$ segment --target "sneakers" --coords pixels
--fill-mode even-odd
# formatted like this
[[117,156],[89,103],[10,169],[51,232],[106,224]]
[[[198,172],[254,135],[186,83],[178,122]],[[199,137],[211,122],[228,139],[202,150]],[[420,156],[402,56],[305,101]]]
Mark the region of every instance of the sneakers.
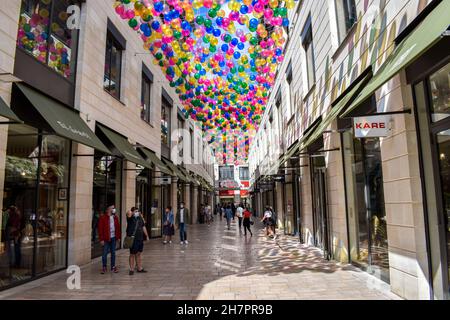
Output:
[[167,241],[163,241],[163,244],[167,244]]
[[170,239],[169,244],[172,244],[172,241]]
[[147,270],[143,269],[139,270],[136,271],[139,273],[147,273]]
[[101,273],[101,274],[105,274],[107,272],[107,268],[105,267],[103,267]]
[[183,242],[186,244],[188,244],[188,241],[186,240]]
[[180,245],[184,244],[184,242],[182,241],[180,241]]
[[134,271],[133,270],[129,270],[129,275],[131,275],[129,276],[134,275]]
[[118,267],[113,266],[115,267],[112,267],[111,271],[114,273],[118,273],[119,272],[117,268]]

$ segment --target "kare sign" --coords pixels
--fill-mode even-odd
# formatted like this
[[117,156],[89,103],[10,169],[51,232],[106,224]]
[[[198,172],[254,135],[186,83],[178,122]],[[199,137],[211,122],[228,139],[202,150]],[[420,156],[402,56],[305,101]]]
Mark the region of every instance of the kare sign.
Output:
[[390,118],[386,116],[370,116],[366,117],[360,117],[354,118],[353,123],[354,121],[354,127],[355,137],[358,138],[383,137],[387,137],[389,134],[390,128]]

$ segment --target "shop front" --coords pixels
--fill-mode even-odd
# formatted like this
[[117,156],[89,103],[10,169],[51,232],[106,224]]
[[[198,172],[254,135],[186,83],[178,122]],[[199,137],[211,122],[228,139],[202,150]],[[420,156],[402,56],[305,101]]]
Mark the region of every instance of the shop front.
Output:
[[[142,176],[136,174],[137,178],[141,183],[146,170],[150,171],[151,167],[151,163],[144,160],[134,147],[129,143],[127,138],[114,131],[107,127],[97,123],[96,130],[96,134],[100,139],[111,151],[112,155],[96,151],[94,157],[94,175],[92,205],[93,210],[92,223],[91,256],[93,258],[100,256],[103,248],[100,242],[98,231],[98,222],[101,216],[105,213],[107,208],[111,206],[115,206],[118,217],[121,224],[125,219],[126,210],[131,209],[122,207],[122,186],[126,168],[125,165],[125,160],[138,165],[137,169],[131,169],[136,172],[144,171]],[[121,248],[121,241],[117,241],[117,248]]]
[[140,147],[139,150],[144,156],[148,162],[152,163],[152,169],[145,168],[138,176],[136,192],[138,193],[136,197],[137,204],[145,215],[146,225],[150,238],[156,238],[162,236],[163,213],[166,206],[170,205],[170,185],[165,184],[166,182],[170,182],[170,177],[172,173],[162,161],[157,156],[154,152],[146,148]]
[[19,284],[37,277],[64,269],[67,265],[68,233],[71,160],[73,156],[71,150],[73,142],[81,143],[104,151],[108,150],[82,120],[78,113],[22,83],[16,83],[12,87],[11,109],[0,98],[0,115],[10,119],[7,134],[4,178],[1,182],[3,192],[0,225],[1,232],[0,255],[0,289]]
[[433,279],[434,297],[441,299],[450,299],[450,215],[450,58],[448,54],[450,43],[448,35],[407,70],[408,79],[413,87],[415,110],[418,116],[416,122],[421,153],[420,161],[421,165],[422,187],[425,191],[424,196],[425,209],[427,213],[427,222],[429,230],[429,242],[432,249],[430,259],[434,275]]

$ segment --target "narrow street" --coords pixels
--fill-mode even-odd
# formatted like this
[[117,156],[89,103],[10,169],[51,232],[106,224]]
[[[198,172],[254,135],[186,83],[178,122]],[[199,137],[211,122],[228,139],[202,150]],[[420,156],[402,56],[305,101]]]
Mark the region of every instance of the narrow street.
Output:
[[390,292],[388,285],[350,265],[340,265],[323,259],[319,250],[300,246],[297,240],[291,237],[281,236],[275,241],[264,236],[261,224],[255,224],[253,238],[240,236],[237,222],[233,222],[231,231],[226,230],[226,220],[220,221],[216,221],[211,225],[193,225],[188,228],[189,245],[180,246],[177,233],[172,244],[163,245],[161,239],[154,239],[145,243],[144,256],[144,266],[148,273],[129,276],[127,267],[128,255],[127,249],[118,252],[119,273],[100,274],[101,263],[98,258],[81,268],[81,290],[68,290],[66,284],[68,275],[63,271],[0,293],[0,299],[48,299],[52,300],[67,299],[113,299],[218,300],[260,300],[293,299],[308,300],[321,299],[400,299]]

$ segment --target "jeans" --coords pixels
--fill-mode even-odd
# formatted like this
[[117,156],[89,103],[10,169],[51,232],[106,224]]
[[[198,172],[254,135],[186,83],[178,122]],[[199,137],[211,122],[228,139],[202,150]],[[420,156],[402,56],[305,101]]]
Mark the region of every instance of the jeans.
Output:
[[186,241],[187,239],[186,227],[185,223],[180,223],[179,225],[180,237],[180,241]]
[[243,218],[242,217],[238,217],[239,229],[240,231],[242,228],[242,224]]
[[107,241],[104,242],[102,258],[102,263],[104,268],[108,267],[107,266],[107,256],[110,251],[111,253],[111,268],[115,267],[115,262],[116,240],[114,236],[109,242]]
[[231,217],[227,217],[227,223],[228,231],[230,229]]

